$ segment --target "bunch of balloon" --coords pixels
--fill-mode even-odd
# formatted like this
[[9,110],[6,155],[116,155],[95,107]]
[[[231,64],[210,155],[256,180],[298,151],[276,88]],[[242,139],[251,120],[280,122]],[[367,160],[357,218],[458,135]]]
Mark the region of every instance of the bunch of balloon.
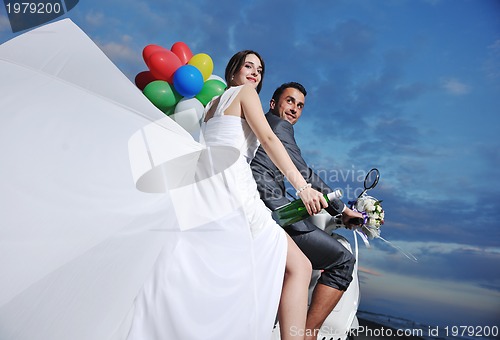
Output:
[[224,80],[220,77],[212,74],[214,65],[210,56],[204,53],[194,55],[186,44],[182,42],[175,42],[169,50],[159,45],[149,44],[143,50],[143,58],[149,70],[138,73],[135,78],[135,84],[156,107],[173,119],[186,130],[196,137],[199,132],[200,124],[205,106],[216,96],[222,94],[226,87]]

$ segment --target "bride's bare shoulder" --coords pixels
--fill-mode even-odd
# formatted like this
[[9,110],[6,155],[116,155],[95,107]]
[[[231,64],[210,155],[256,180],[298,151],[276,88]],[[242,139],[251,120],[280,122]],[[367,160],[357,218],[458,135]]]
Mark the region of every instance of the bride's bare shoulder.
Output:
[[242,85],[239,94],[240,96],[251,97],[259,96],[258,95],[256,89],[250,84],[244,84],[246,85]]

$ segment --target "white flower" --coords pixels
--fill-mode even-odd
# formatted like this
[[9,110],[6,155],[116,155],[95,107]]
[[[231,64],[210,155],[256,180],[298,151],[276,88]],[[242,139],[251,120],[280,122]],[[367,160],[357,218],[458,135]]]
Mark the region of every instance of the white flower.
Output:
[[371,212],[375,211],[375,206],[372,201],[368,201],[370,202],[366,202],[365,207],[365,211],[367,212]]

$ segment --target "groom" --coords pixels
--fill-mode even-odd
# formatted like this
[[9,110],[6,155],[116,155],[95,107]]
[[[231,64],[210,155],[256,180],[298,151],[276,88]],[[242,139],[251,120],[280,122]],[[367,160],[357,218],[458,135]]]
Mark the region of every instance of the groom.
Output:
[[[306,322],[306,339],[316,339],[319,330],[325,319],[334,308],[351,281],[355,260],[353,255],[336,240],[307,220],[303,220],[284,228],[311,262],[314,269],[323,271],[314,290]],[[306,90],[300,83],[290,82],[282,85],[276,89],[270,102],[270,111],[265,115],[274,132],[282,142],[294,163],[307,181],[314,188],[326,194],[332,191],[308,166],[301,156],[301,152],[295,141],[293,126],[301,115],[305,102]],[[260,146],[251,164],[261,198],[269,209],[273,210],[291,201],[286,198],[286,194],[283,176]],[[329,206],[326,210],[333,215],[342,214],[344,223],[354,217],[363,217],[360,213],[352,211],[339,199],[330,200]]]

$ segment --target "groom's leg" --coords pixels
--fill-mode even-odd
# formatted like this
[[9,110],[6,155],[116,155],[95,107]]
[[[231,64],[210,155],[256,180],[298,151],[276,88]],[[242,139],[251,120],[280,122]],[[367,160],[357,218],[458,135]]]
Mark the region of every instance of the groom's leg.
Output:
[[318,283],[315,288],[307,315],[306,328],[308,331],[305,340],[313,339],[317,339],[318,332],[324,321],[335,307],[345,291],[343,291]]

